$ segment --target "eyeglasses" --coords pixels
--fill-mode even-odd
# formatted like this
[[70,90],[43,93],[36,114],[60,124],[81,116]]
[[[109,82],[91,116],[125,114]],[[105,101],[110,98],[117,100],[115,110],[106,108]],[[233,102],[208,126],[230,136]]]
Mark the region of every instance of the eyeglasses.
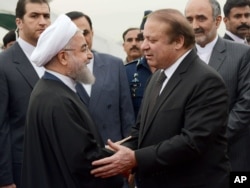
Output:
[[[87,44],[83,44],[80,49],[80,52],[87,53],[90,51],[88,45]],[[67,48],[63,49],[63,51],[74,51],[77,49],[70,48]]]

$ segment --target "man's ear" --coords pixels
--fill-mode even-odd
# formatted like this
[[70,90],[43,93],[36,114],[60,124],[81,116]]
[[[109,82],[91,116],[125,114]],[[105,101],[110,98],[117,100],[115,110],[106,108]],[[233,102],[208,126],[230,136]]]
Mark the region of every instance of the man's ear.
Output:
[[67,57],[68,59],[68,54],[64,51],[60,51],[57,55],[57,57],[59,61],[62,65],[67,65],[68,64]]
[[176,38],[175,43],[174,49],[177,50],[181,49],[184,45],[184,40],[185,42],[184,36],[180,35],[180,36]]
[[16,21],[17,28],[20,29],[22,28],[22,20],[20,18],[16,18],[15,23]]
[[222,16],[217,16],[215,22],[216,20],[216,25],[218,29],[222,20]]

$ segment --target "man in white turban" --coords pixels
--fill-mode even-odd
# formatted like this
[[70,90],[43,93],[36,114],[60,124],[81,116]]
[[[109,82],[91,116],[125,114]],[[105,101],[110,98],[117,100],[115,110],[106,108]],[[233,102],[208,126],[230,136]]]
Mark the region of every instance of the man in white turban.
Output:
[[52,25],[45,30],[39,38],[37,46],[32,54],[31,59],[37,66],[44,66],[46,70],[45,74],[37,83],[31,95],[27,115],[24,149],[24,159],[22,173],[22,187],[29,188],[84,188],[95,188],[99,187],[106,188],[117,188],[121,187],[123,182],[122,177],[116,176],[106,179],[97,178],[89,173],[92,168],[91,163],[93,160],[102,158],[106,156],[110,156],[112,152],[106,149],[97,129],[88,111],[86,106],[77,94],[75,87],[78,81],[91,85],[94,81],[94,77],[87,67],[88,62],[92,58],[92,54],[89,50],[84,37],[82,33],[70,19],[65,15],[61,15]]

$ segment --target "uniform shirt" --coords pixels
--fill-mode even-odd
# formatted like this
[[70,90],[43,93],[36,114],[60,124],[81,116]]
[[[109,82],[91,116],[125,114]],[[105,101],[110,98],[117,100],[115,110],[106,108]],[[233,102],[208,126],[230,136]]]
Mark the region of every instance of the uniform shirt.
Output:
[[135,60],[130,63],[125,65],[129,84],[130,86],[131,95],[135,114],[135,118],[136,118],[140,107],[143,96],[144,91],[148,80],[152,73],[147,63],[147,61],[146,59],[142,57],[142,58]]

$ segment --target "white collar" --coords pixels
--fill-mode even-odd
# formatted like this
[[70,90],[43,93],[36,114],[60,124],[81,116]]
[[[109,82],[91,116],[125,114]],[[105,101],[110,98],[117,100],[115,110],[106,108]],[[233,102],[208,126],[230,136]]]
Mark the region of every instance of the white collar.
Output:
[[36,47],[32,45],[21,38],[19,37],[17,40],[17,41],[24,52],[29,59],[31,55],[35,48]]
[[226,30],[226,34],[231,37],[234,41],[240,43],[245,44],[245,40],[237,36],[230,32],[231,31]]
[[46,72],[47,72],[55,76],[59,79],[72,90],[75,92],[76,92],[75,85],[76,87],[76,81],[75,81],[71,78],[69,77],[54,71],[48,70],[46,68]]

